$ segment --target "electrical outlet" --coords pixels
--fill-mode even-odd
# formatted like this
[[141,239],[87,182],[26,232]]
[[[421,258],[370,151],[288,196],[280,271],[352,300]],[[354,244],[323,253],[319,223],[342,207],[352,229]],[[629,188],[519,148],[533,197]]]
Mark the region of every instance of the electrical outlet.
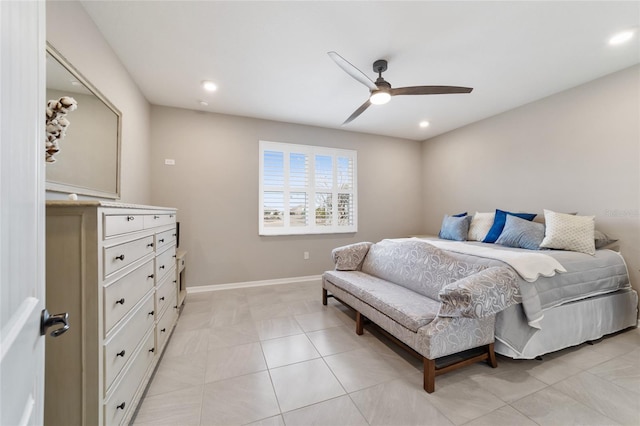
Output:
[[309,260],[309,252],[307,251],[306,250],[303,254],[304,261],[305,260]]

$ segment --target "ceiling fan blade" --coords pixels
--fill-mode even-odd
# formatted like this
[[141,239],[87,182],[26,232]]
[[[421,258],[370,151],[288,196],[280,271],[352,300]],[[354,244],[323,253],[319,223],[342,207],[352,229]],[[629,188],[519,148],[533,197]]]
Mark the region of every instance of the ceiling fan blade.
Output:
[[448,86],[414,86],[410,87],[394,88],[389,91],[392,96],[401,95],[421,95],[444,94],[469,93],[474,89],[468,87]]
[[343,125],[350,123],[352,121],[364,112],[371,104],[372,103],[368,100],[363,104],[362,104],[358,109],[354,111],[354,113],[344,121]]
[[337,53],[333,51],[327,53],[334,62],[352,77],[366,86],[371,90],[377,90],[378,88],[374,82],[361,71],[342,57]]

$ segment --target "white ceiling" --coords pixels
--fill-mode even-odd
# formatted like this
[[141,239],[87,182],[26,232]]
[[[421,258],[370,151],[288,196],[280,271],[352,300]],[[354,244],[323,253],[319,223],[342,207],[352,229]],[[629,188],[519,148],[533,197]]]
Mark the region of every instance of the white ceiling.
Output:
[[[607,39],[618,31],[640,27],[640,1],[563,2],[363,2],[291,1],[287,2],[193,1],[84,1],[85,8],[149,101],[155,104],[422,140],[556,93],[640,62],[639,33],[626,45],[609,47]],[[472,94],[394,97],[387,105],[371,107],[349,125],[341,123],[368,98],[368,89],[341,70],[326,54],[333,49],[375,81],[371,63],[380,58],[389,60],[389,69],[383,76],[395,87],[422,85],[454,85],[474,87]],[[205,93],[200,86],[201,80],[213,80],[220,88],[214,93]],[[432,123],[427,129],[417,127],[422,119]],[[199,104],[200,99],[210,103],[205,107]]]

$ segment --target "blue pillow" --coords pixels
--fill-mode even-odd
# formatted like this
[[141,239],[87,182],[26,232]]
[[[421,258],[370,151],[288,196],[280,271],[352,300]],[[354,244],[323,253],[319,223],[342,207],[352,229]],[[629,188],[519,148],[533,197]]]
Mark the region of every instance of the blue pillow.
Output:
[[513,215],[507,215],[504,229],[495,243],[510,247],[522,248],[532,250],[538,250],[541,243],[545,236],[545,228],[544,224],[526,220],[517,217]]
[[503,230],[506,222],[506,216],[510,215],[514,216],[531,221],[535,218],[536,214],[524,213],[513,213],[496,209],[495,215],[494,222],[492,226],[483,241],[483,242],[488,243],[495,243],[499,237]]
[[445,215],[443,220],[441,229],[439,235],[440,238],[444,239],[460,241],[465,241],[466,239],[469,227],[472,217],[470,216],[453,216]]

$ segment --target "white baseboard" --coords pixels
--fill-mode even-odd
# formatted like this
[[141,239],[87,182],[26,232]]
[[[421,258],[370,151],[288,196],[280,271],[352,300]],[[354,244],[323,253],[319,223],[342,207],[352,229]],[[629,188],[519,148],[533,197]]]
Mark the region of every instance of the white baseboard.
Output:
[[187,293],[198,293],[223,290],[236,289],[285,284],[318,281],[322,279],[322,275],[316,275],[314,276],[310,276],[286,278],[267,280],[244,282],[233,283],[213,285],[187,287],[186,289]]

